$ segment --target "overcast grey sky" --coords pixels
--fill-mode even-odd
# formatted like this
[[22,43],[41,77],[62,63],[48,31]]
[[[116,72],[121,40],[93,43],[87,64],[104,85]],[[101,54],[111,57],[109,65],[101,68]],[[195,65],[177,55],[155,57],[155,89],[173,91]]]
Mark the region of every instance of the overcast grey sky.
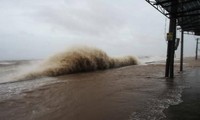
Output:
[[[0,59],[23,59],[44,58],[57,52],[74,45],[83,45],[94,46],[102,49],[110,55],[119,56],[119,55],[154,56],[165,56],[167,43],[164,38],[165,26],[165,17],[151,6],[144,0],[0,0]],[[188,56],[194,55],[194,42],[195,37],[191,36],[186,36],[185,53]]]

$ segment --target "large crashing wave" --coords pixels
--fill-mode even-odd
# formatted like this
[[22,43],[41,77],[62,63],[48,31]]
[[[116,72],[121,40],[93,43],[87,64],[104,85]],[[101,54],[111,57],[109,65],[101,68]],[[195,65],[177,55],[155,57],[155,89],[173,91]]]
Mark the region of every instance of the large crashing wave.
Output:
[[72,48],[64,52],[60,53],[57,54],[44,61],[45,62],[41,64],[38,69],[31,72],[22,77],[24,78],[22,79],[32,79],[41,77],[45,76],[49,76],[54,77],[52,76],[57,76],[74,73],[83,72],[93,71],[98,70],[102,70],[106,69],[119,67],[138,64],[138,62],[136,58],[131,56],[128,56],[119,58],[109,57],[106,53],[99,49],[91,47],[74,47],[76,48]]

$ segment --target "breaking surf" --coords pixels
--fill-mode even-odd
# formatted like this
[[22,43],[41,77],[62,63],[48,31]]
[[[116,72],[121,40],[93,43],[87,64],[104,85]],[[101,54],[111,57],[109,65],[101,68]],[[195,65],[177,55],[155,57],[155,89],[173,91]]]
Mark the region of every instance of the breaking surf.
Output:
[[87,72],[99,70],[103,70],[107,69],[120,67],[132,65],[137,65],[138,61],[136,57],[131,56],[119,57],[112,57],[108,56],[105,52],[97,48],[84,46],[79,46],[81,47],[74,47],[69,49],[65,51],[54,55],[45,60],[35,69],[24,75],[19,77],[18,79],[22,80],[27,79],[33,79],[47,76],[48,77],[54,77],[69,74],[83,72]]

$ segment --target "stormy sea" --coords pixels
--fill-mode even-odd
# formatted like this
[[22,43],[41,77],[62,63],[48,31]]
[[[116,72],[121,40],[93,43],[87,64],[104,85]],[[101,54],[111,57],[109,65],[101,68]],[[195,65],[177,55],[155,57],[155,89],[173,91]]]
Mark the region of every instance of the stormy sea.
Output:
[[155,56],[151,57],[145,56],[137,58],[132,56],[118,57],[111,57],[101,50],[96,48],[88,47],[81,47],[77,48],[72,48],[60,53],[54,55],[44,60],[20,60],[0,61],[0,120],[163,120],[167,119],[164,110],[168,108],[171,105],[179,105],[182,101],[181,96],[184,89],[188,87],[187,81],[183,81],[181,75],[176,75],[176,80],[172,81],[164,78],[164,58]]

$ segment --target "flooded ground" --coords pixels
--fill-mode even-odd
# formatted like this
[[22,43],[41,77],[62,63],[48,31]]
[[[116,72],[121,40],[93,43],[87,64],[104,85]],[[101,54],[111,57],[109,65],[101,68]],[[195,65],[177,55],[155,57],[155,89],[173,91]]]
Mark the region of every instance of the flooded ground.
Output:
[[[119,68],[93,72],[73,74],[58,77],[44,78],[24,81],[10,82],[2,82],[0,85],[0,119],[3,120],[72,120],[139,120],[143,119],[150,120],[156,119],[157,120],[166,118],[163,110],[167,108],[171,105],[176,105],[182,102],[181,96],[183,89],[188,87],[188,82],[182,80],[183,75],[188,73],[187,71],[182,75],[176,73],[176,79],[172,81],[164,78],[164,64],[151,64],[149,65],[138,65]],[[22,62],[22,63],[10,65],[0,65],[2,80],[5,75],[18,70],[19,66],[26,63]]]
[[187,81],[189,85],[187,89],[184,89],[183,93],[182,94],[182,98],[183,102],[179,104],[174,106],[170,106],[169,109],[166,109],[165,112],[167,116],[168,120],[199,120],[200,118],[200,78],[200,69],[198,68],[193,68],[190,73],[181,80]]

